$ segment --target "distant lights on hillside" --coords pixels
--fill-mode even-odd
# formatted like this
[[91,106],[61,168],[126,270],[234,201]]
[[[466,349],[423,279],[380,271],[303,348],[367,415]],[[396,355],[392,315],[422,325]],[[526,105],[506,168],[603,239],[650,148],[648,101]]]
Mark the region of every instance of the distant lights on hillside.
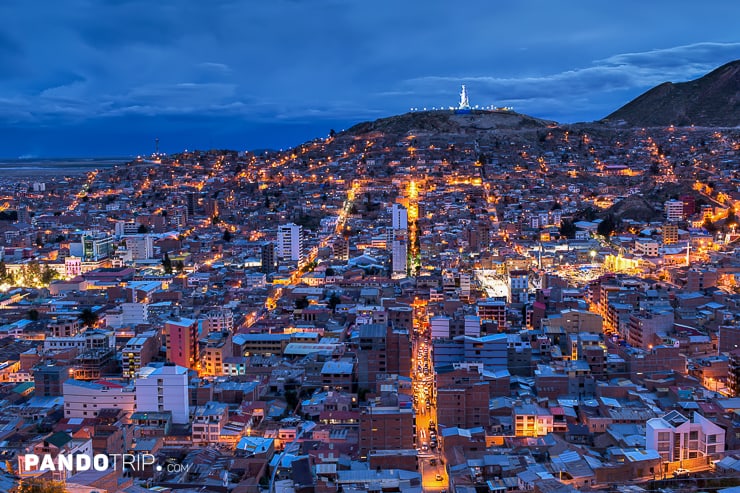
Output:
[[484,106],[476,105],[470,105],[469,98],[466,85],[461,85],[460,100],[457,106],[411,107],[409,108],[410,112],[444,111],[449,111],[468,112],[472,110],[491,111],[513,111],[513,107],[509,106],[502,106],[488,105]]

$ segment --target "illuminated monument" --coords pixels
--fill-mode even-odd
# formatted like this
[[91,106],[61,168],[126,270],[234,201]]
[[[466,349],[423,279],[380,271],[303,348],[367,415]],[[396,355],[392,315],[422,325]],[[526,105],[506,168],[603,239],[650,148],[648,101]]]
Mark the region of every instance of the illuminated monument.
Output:
[[467,92],[466,87],[465,85],[462,85],[462,87],[460,95],[460,101],[458,109],[461,110],[469,110],[470,106]]

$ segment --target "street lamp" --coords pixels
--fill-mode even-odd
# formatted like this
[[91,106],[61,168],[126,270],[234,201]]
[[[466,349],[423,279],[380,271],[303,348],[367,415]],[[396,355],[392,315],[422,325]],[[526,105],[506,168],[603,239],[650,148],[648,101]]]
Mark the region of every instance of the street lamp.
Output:
[[591,263],[594,264],[595,260],[596,252],[595,250],[591,250],[590,253],[591,259]]

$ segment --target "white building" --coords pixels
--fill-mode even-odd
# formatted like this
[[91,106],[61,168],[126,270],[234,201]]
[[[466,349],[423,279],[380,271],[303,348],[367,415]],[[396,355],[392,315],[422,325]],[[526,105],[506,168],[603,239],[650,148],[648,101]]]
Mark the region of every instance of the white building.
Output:
[[725,433],[724,429],[710,421],[698,413],[694,413],[693,421],[676,411],[672,411],[661,418],[654,418],[647,421],[646,426],[646,449],[656,450],[664,460],[673,462],[688,459],[699,458],[719,454],[725,450]]
[[474,315],[466,315],[464,318],[464,335],[474,337],[480,337],[481,333],[481,322],[479,317]]
[[430,318],[430,322],[431,336],[432,339],[450,339],[450,318],[446,316],[435,316]]
[[189,420],[188,377],[188,368],[176,365],[163,365],[161,366],[147,366],[140,369],[139,376],[136,380],[136,410],[143,412],[158,412],[171,411],[173,424],[187,424]]
[[635,243],[634,250],[636,254],[641,254],[648,257],[654,257],[658,256],[659,252],[659,245],[657,241],[648,239],[638,240]]
[[679,221],[683,219],[683,212],[684,206],[682,201],[678,200],[669,200],[664,203],[666,217],[667,221]]
[[396,276],[405,277],[407,272],[407,244],[405,235],[396,235],[392,243],[392,273]]
[[106,325],[113,328],[117,328],[148,324],[148,304],[144,303],[121,303],[118,307],[105,313],[105,317]]
[[125,238],[126,251],[132,261],[141,260],[154,259],[153,237],[149,235],[137,235],[135,236],[129,236]]
[[278,226],[278,239],[277,243],[278,255],[281,259],[301,262],[303,258],[303,234],[302,227],[293,223]]
[[392,230],[408,230],[408,212],[406,208],[399,204],[393,204],[391,211],[392,215]]
[[119,409],[129,414],[133,413],[135,405],[135,393],[132,387],[126,387],[110,382],[100,381],[96,382],[82,381],[68,378],[63,384],[64,408],[64,418],[96,418],[101,409],[112,408]]

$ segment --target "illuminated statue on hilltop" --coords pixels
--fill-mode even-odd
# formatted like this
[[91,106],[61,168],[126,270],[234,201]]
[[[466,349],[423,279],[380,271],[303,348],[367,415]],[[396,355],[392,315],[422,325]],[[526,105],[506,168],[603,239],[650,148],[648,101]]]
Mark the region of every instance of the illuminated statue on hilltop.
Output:
[[462,89],[460,95],[460,100],[459,107],[458,109],[462,110],[466,110],[470,109],[470,107],[467,93],[466,86],[462,84]]

